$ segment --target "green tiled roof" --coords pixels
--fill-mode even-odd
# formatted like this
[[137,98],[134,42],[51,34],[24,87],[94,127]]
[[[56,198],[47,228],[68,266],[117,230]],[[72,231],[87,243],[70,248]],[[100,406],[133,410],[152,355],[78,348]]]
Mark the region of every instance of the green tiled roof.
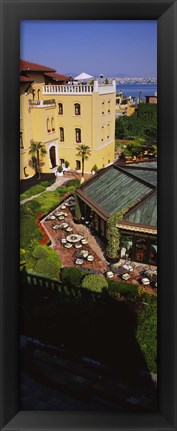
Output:
[[112,165],[111,168],[102,173],[102,175],[95,177],[93,181],[86,183],[82,188],[84,195],[91,199],[104,210],[106,210],[110,215],[116,212],[129,207],[132,206],[143,198],[151,192],[152,188],[146,184],[141,183],[141,182],[121,171]]
[[128,215],[124,217],[124,220],[134,223],[138,224],[154,226],[157,226],[157,193],[155,193],[146,200],[136,208]]
[[157,161],[153,161],[145,162],[145,161],[141,163],[137,162],[139,163],[134,162],[136,163],[132,163],[128,166],[140,168],[143,167],[141,168],[152,169],[157,169]]
[[154,171],[138,169],[127,168],[124,169],[129,173],[146,182],[155,186],[157,185],[157,171],[154,170]]

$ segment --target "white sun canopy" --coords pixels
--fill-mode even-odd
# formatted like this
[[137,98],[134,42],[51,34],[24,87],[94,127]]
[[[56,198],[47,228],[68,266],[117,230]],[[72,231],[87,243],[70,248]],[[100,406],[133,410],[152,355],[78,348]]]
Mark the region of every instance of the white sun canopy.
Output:
[[88,74],[84,72],[74,78],[76,80],[85,80],[93,78],[93,76]]

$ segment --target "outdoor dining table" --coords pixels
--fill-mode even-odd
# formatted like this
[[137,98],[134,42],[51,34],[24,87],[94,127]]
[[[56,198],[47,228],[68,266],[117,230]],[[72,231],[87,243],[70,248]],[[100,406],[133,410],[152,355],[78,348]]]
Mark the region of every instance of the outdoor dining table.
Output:
[[92,255],[88,255],[87,258],[88,261],[93,261],[94,260],[94,256]]
[[60,225],[56,225],[52,226],[53,229],[56,230],[60,228]]
[[79,242],[82,238],[82,236],[78,234],[70,234],[72,235],[68,235],[66,239],[67,239],[68,242],[72,243],[76,244],[75,243]]
[[133,271],[133,267],[131,265],[125,264],[121,266],[123,267],[123,268],[127,270],[127,272],[132,272]]
[[83,258],[87,258],[89,254],[90,253],[86,250],[82,250],[79,252],[79,256],[77,257],[81,258],[79,257]]
[[51,215],[50,218],[52,220],[56,219],[57,218],[53,215]]
[[68,227],[68,223],[64,223],[66,222],[62,223],[61,222],[60,227],[62,229],[66,229]]

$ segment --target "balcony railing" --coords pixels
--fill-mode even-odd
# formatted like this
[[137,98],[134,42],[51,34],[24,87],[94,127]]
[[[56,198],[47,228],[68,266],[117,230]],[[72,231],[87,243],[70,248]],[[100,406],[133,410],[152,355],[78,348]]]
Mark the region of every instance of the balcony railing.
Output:
[[44,85],[43,90],[43,94],[52,94],[50,93],[59,94],[66,94],[70,93],[75,94],[88,94],[92,93],[94,88],[93,85],[84,85],[80,84],[82,85]]
[[56,106],[56,102],[55,99],[51,99],[47,100],[29,100],[29,107],[32,108],[30,107],[35,107],[39,108],[39,107],[43,108],[51,106],[54,107]]

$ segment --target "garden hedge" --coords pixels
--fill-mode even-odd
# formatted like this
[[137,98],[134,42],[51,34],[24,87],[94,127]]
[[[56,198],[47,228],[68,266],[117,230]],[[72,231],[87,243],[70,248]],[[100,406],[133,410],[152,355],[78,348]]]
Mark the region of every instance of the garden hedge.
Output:
[[105,288],[107,289],[108,285],[108,283],[104,276],[99,275],[95,274],[88,274],[83,277],[81,281],[81,287],[91,290],[91,291],[100,292]]

